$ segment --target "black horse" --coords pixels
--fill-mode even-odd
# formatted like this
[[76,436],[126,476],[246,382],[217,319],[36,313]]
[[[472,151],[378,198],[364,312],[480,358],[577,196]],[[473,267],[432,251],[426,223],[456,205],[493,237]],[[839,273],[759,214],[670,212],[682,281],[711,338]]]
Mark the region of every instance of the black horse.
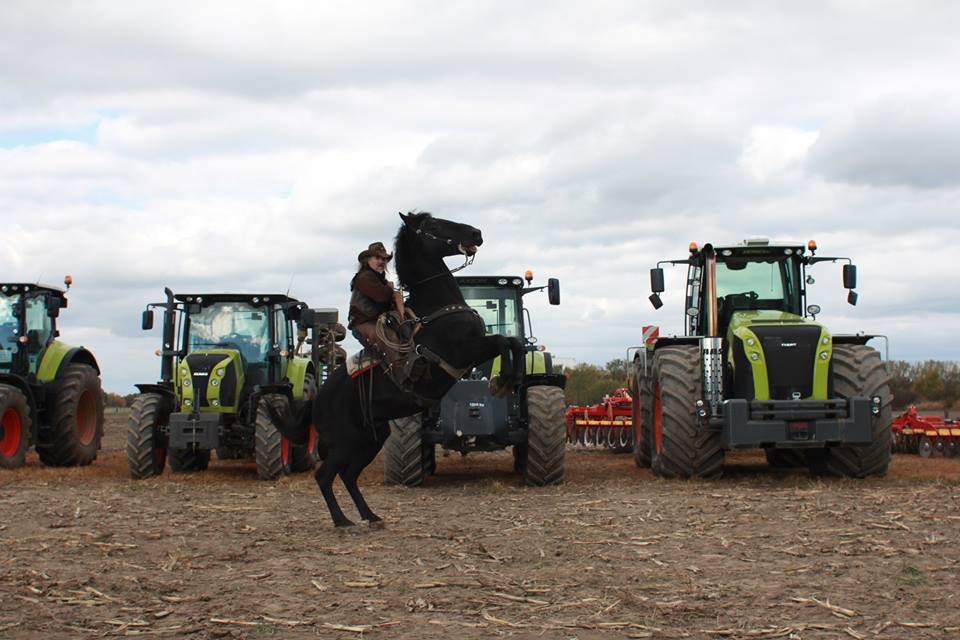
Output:
[[[466,304],[458,285],[442,258],[459,254],[472,256],[483,242],[481,231],[471,226],[436,218],[428,213],[399,214],[403,222],[395,240],[396,270],[399,282],[410,294],[406,305],[426,321],[414,337],[419,351],[433,355],[428,373],[420,378],[409,392],[402,391],[378,367],[352,378],[343,364],[334,370],[320,389],[312,405],[312,420],[328,449],[326,457],[316,472],[315,477],[336,527],[353,526],[340,507],[333,491],[333,481],[339,475],[363,519],[374,525],[383,522],[366,503],[356,482],[360,474],[376,457],[390,433],[389,420],[413,415],[441,399],[456,381],[446,370],[470,368],[500,355],[502,364],[499,388],[514,389],[523,377],[524,347],[519,339],[485,334],[483,322]],[[306,443],[311,414],[306,410],[297,418],[273,416],[282,434],[295,443]],[[446,368],[437,363],[437,359],[443,360]]]

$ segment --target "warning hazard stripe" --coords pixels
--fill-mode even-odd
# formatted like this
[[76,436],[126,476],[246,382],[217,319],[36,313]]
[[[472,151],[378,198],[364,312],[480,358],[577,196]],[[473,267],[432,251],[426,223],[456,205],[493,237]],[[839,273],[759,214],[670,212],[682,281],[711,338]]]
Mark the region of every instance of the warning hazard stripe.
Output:
[[643,336],[643,340],[644,344],[649,344],[656,340],[659,336],[659,327],[655,325],[651,325],[649,326],[645,326],[642,328]]

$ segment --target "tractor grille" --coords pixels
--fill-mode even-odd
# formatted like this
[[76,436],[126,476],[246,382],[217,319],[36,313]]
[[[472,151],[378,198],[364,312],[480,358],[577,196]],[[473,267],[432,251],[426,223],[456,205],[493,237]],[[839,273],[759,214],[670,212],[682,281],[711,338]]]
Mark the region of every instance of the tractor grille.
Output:
[[770,398],[776,400],[785,400],[808,397],[812,394],[814,366],[818,341],[821,333],[821,328],[817,326],[789,325],[783,326],[762,326],[754,325],[750,328],[760,339],[767,367]]
[[[196,406],[201,408],[210,406],[207,394],[208,385],[213,371],[218,364],[226,360],[225,355],[197,354],[189,354],[186,359],[188,365],[191,372],[191,382],[193,386]],[[236,396],[237,386],[237,377],[234,363],[231,361],[225,365],[226,369],[219,395],[221,404],[229,406],[233,404]]]

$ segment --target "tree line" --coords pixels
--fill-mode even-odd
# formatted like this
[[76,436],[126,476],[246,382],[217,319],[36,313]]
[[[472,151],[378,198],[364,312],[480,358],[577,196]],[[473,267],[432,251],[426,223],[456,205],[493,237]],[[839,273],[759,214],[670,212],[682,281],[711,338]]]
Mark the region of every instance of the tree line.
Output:
[[[885,362],[890,378],[890,384],[893,395],[893,406],[898,410],[913,404],[937,405],[944,410],[952,408],[960,398],[960,363],[930,360],[922,362],[890,361]],[[615,359],[602,366],[584,363],[563,370],[567,378],[565,393],[567,404],[582,406],[599,403],[604,395],[617,388],[627,387],[628,371],[627,361],[621,359]]]

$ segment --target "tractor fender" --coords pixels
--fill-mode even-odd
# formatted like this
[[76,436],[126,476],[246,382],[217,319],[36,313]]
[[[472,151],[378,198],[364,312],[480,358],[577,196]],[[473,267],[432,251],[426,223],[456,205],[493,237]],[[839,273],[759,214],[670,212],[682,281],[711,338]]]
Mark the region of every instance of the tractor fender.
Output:
[[532,386],[552,386],[564,389],[567,381],[566,376],[562,374],[549,374],[541,373],[541,374],[525,375],[521,384],[521,388],[525,394],[526,389]]
[[835,334],[831,336],[833,344],[842,344],[865,345],[870,340],[879,336],[870,334],[841,334],[839,335]]
[[703,336],[670,336],[657,338],[653,343],[653,350],[669,346],[686,345],[700,345]]
[[299,357],[295,357],[288,363],[287,370],[287,378],[292,386],[292,399],[296,401],[302,401],[305,376],[309,374],[313,375],[315,380],[317,378],[313,363],[307,358]]
[[58,379],[64,368],[71,364],[85,364],[91,366],[100,374],[100,368],[92,353],[84,347],[73,347],[56,340],[49,344],[43,354],[37,374],[37,378],[43,382],[51,382]]
[[175,394],[169,386],[161,384],[151,383],[143,383],[134,385],[141,394],[154,394],[161,395],[169,401],[171,407],[176,406],[176,399]]

